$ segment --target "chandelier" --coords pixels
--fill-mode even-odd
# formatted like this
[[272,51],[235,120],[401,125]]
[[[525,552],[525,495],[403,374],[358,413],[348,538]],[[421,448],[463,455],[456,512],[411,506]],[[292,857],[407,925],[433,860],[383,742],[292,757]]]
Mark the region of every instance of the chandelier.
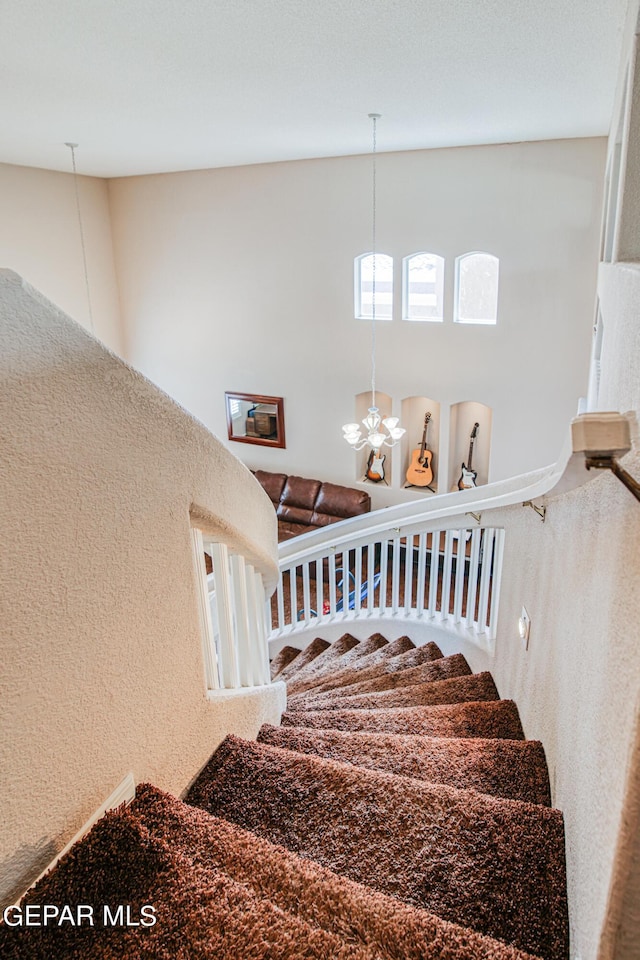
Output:
[[359,423],[347,423],[342,426],[344,438],[353,449],[358,451],[369,445],[376,453],[384,445],[393,447],[407,431],[399,425],[399,417],[382,417],[376,404],[376,168],[377,124],[380,114],[372,113],[368,117],[372,120],[373,133],[372,150],[372,289],[371,312],[371,405],[362,423],[366,431],[364,437]]

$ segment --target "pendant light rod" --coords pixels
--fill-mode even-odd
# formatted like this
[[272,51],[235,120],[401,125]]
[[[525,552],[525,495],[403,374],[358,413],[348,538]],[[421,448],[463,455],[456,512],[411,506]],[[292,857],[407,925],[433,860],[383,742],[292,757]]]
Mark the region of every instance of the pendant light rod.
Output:
[[398,425],[400,420],[396,417],[382,418],[376,404],[376,304],[377,210],[377,121],[382,116],[376,112],[368,115],[372,122],[372,272],[371,325],[371,405],[365,418],[362,423],[366,429],[366,434],[363,438],[361,427],[356,423],[349,423],[342,426],[345,441],[355,450],[360,451],[368,444],[376,452],[384,445],[391,447],[395,445],[406,431]]
[[367,114],[372,122],[372,256],[372,308],[371,331],[371,383],[372,407],[376,409],[376,256],[377,224],[376,220],[377,198],[377,122],[381,115],[377,113]]
[[73,176],[78,220],[81,244],[85,284],[87,300],[89,321],[92,333],[95,333],[92,309],[88,271],[85,239],[78,184],[78,179],[75,155],[75,150],[78,146],[78,143],[69,142],[65,142],[65,146],[69,148],[71,152]]

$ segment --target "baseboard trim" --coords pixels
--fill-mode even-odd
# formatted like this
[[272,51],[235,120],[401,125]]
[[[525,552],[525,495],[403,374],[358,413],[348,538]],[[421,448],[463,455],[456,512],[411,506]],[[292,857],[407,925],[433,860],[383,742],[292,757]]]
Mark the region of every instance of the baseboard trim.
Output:
[[83,838],[104,815],[107,811],[115,809],[123,804],[129,804],[135,797],[135,782],[133,773],[129,772],[122,781],[102,804],[83,825],[80,829],[21,895],[20,899],[41,879],[52,870],[63,856],[70,850],[73,845]]

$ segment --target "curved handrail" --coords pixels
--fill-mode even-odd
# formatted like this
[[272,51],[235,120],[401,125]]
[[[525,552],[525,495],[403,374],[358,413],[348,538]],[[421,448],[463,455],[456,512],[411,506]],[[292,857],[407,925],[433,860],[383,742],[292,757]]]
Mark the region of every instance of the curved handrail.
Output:
[[[353,619],[363,614],[437,623],[447,629],[465,629],[469,638],[489,648],[495,639],[505,539],[505,523],[504,508],[531,503],[544,518],[543,510],[532,501],[546,500],[577,488],[595,477],[586,468],[584,454],[574,453],[568,441],[556,463],[532,472],[480,487],[432,497],[425,503],[405,503],[347,519],[279,544],[280,581],[270,607],[272,629],[268,637],[271,644],[324,624]],[[342,608],[337,598],[336,575],[338,563],[354,572],[356,583],[366,587],[366,605],[357,589],[348,611]],[[417,566],[406,564],[407,556],[414,556]],[[374,598],[376,576],[381,584]]]
[[279,560],[281,568],[306,559],[329,545],[339,548],[365,535],[372,536],[407,526],[421,526],[451,522],[468,514],[476,514],[537,499],[557,496],[592,480],[597,475],[586,470],[584,456],[572,453],[569,439],[556,463],[531,472],[475,488],[435,496],[426,501],[398,504],[329,525],[279,544]]

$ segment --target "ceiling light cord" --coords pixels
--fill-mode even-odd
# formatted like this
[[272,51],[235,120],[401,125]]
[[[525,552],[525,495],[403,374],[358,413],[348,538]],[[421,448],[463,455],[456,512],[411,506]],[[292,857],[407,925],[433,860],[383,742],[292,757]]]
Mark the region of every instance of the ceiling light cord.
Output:
[[82,253],[85,284],[87,300],[89,321],[92,333],[95,333],[89,282],[87,260],[85,239],[78,184],[78,180],[75,156],[75,149],[79,144],[67,142],[64,144],[71,149],[71,153],[74,185]]
[[371,350],[371,362],[372,372],[371,381],[372,407],[376,407],[376,249],[377,229],[376,216],[377,184],[377,120],[380,114],[369,114],[373,125],[372,168],[372,289]]
[[[371,258],[372,264],[371,319],[371,405],[362,423],[366,428],[366,435],[363,439],[361,427],[358,423],[352,422],[343,425],[344,440],[356,451],[362,450],[367,445],[371,446],[373,452],[379,451],[383,445],[393,447],[405,433],[405,429],[399,426],[399,417],[382,417],[376,405],[376,346],[377,254],[377,221],[376,216],[377,202],[377,124],[380,114],[370,113],[373,126],[372,173],[372,243]],[[367,469],[367,478],[376,481],[385,479],[381,469],[381,464],[384,459],[376,455],[377,470],[373,470],[374,475]],[[359,275],[360,287],[360,303],[362,308],[363,275],[361,271]],[[366,310],[362,309],[360,315],[366,319]]]

